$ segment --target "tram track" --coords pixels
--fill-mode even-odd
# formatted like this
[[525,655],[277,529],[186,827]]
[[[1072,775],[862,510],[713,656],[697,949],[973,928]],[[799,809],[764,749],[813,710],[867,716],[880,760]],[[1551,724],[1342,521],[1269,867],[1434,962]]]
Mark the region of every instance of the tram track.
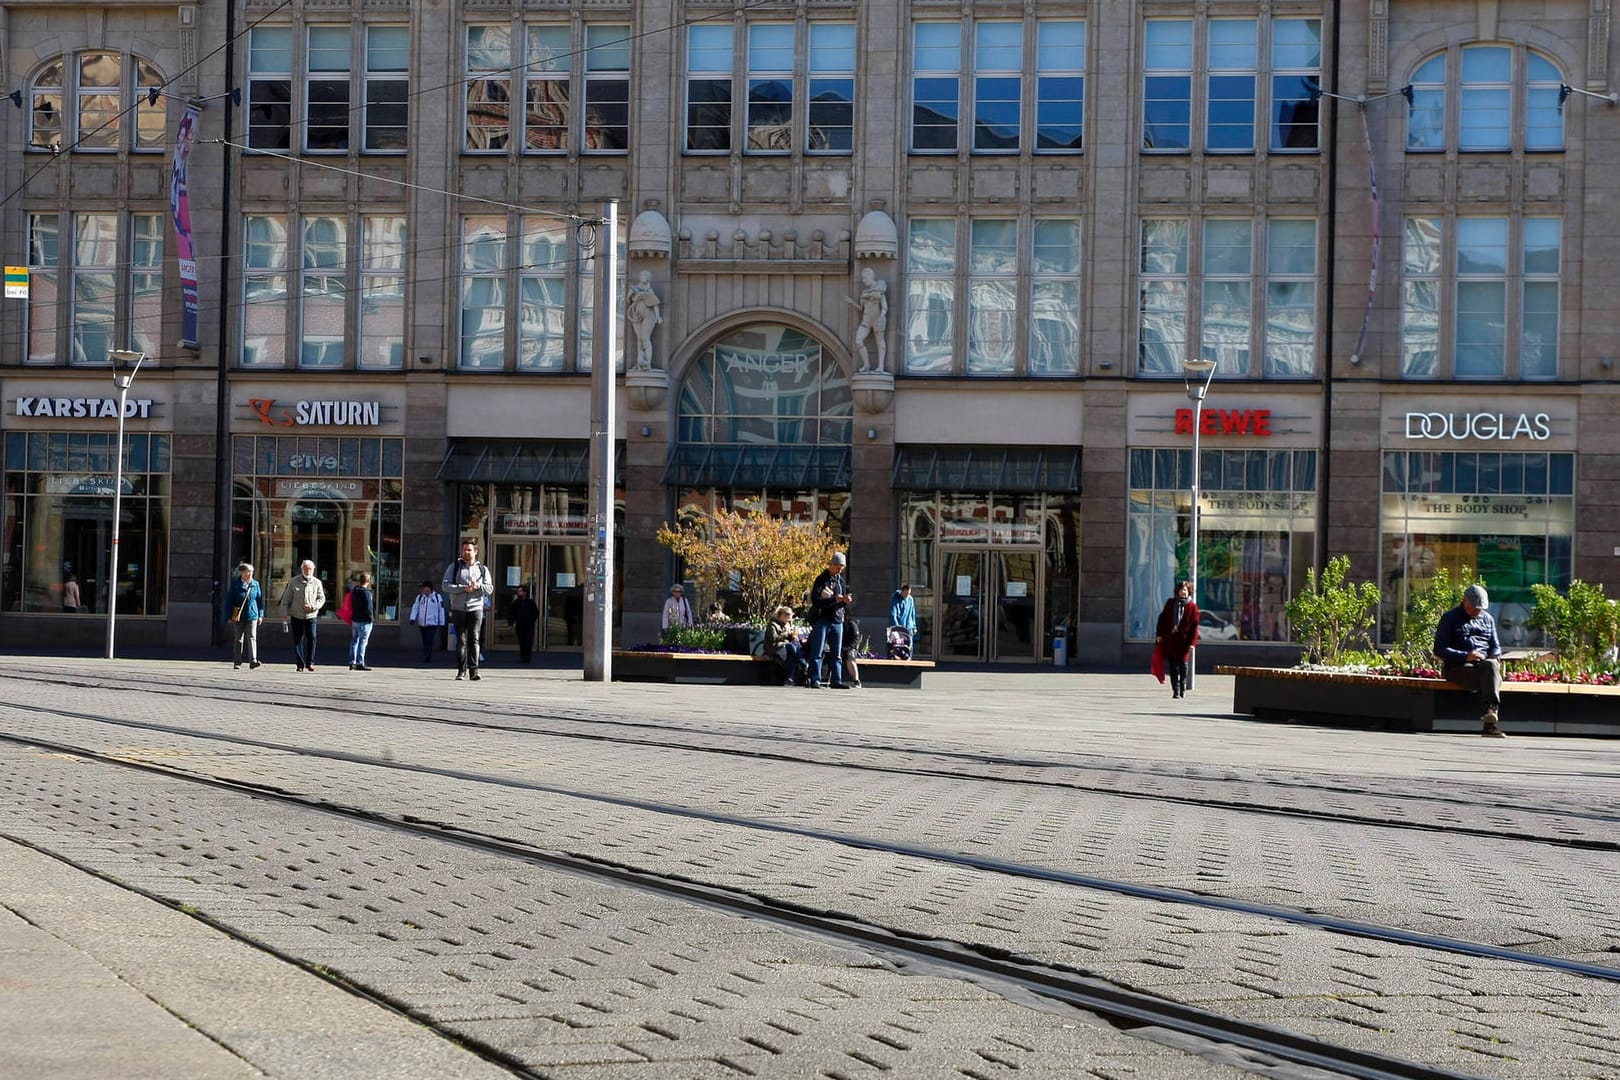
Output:
[[[1598,852],[1620,852],[1620,829],[1613,839],[1574,835],[1552,835],[1493,824],[1487,827],[1294,806],[1262,804],[1247,798],[1223,798],[1158,791],[1133,791],[1063,778],[987,775],[974,769],[1106,771],[1212,785],[1232,783],[1291,792],[1372,798],[1414,805],[1508,812],[1534,819],[1620,826],[1620,815],[1554,809],[1495,800],[1487,803],[1435,793],[1367,792],[1350,787],[1300,783],[1272,778],[1221,779],[1162,770],[1134,769],[1122,762],[1103,766],[1047,759],[901,746],[864,740],[840,741],[788,733],[752,731],[732,737],[753,745],[718,746],[693,740],[716,737],[716,731],[671,723],[529,710],[517,723],[487,714],[510,703],[492,702],[480,710],[453,703],[434,704],[436,712],[391,710],[387,718],[407,722],[765,761],[826,766],[863,772],[1045,788],[1126,800],[1145,801],[1246,814],[1444,835],[1468,836]],[[264,702],[265,706],[294,709],[317,707],[326,713],[377,718],[380,707],[401,704],[376,697],[350,707],[314,691],[278,690],[278,700]],[[169,683],[144,680],[102,681],[70,683],[108,689],[132,689],[236,703],[236,690],[190,684],[182,690]],[[806,756],[805,749],[882,754],[947,761],[967,768],[934,767],[918,764],[890,764]],[[647,735],[634,737],[598,730],[563,730],[535,725],[536,721],[559,725],[584,725],[630,729]],[[8,677],[43,683],[68,684],[66,679],[8,673]],[[82,718],[119,723],[119,718],[85,713]],[[18,708],[38,707],[26,702],[0,701]],[[461,718],[445,715],[446,711],[472,714]]]
[[[1285,1062],[1368,1080],[1464,1080],[1472,1075],[1425,1063],[1335,1044],[1331,1041],[1226,1016],[1111,983],[1075,968],[1041,962],[974,943],[927,937],[844,914],[831,914],[754,892],[718,887],[678,876],[571,853],[553,851],[409,814],[395,815],[275,787],[127,757],[61,741],[1,732],[0,741],[324,814],[417,839],[440,842],[485,855],[590,878],[753,919],[878,954],[903,971],[910,967],[961,977],[994,988],[1009,987],[1100,1016],[1121,1030],[1163,1029],[1214,1045],[1241,1048],[1263,1072]],[[241,934],[220,920],[202,917],[208,924],[428,1026],[444,1037],[466,1045],[470,1040],[345,979],[336,978],[316,965]],[[1382,940],[1500,960],[1504,959],[1619,981],[1620,970],[1547,963],[1549,959],[1486,947],[1471,952],[1465,943],[1429,944],[1403,937]],[[491,1047],[475,1046],[480,1055],[525,1078],[539,1075]],[[198,913],[148,889],[117,881],[121,885],[199,918]],[[344,754],[339,760],[378,767],[401,767],[396,763]],[[877,845],[871,849],[926,858],[927,853]],[[1187,902],[1176,897],[1144,897],[1172,902]],[[92,874],[96,869],[62,859]],[[814,835],[813,830],[793,830],[796,835]]]

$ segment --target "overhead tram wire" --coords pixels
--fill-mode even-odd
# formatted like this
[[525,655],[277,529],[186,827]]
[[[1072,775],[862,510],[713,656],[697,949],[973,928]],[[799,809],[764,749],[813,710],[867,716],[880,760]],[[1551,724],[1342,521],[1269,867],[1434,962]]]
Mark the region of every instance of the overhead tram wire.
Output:
[[[19,185],[0,199],[1,208],[26,189],[33,179],[52,166],[63,162],[70,153],[86,141],[120,122],[139,107],[141,98],[151,97],[152,90],[156,89],[159,96],[176,96],[163,93],[182,78],[199,70],[205,62],[233,45],[245,35],[285,8],[291,6],[293,0],[282,0],[238,33],[228,38],[190,65],[155,88],[141,88],[128,106],[90,131],[82,134],[71,144],[53,151],[50,158],[23,178]],[[222,94],[199,100],[216,100],[235,91],[231,89]]]

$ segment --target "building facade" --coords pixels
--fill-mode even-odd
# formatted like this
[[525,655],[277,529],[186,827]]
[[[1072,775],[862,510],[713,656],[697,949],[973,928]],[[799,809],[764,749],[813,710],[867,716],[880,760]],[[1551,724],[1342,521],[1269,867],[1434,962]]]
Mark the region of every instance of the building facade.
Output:
[[[5,479],[0,645],[95,642],[116,588],[121,641],[197,646],[218,624],[217,584],[245,557],[277,593],[303,557],[334,586],[371,571],[384,624],[401,625],[419,580],[437,581],[460,536],[478,536],[500,583],[492,644],[507,645],[504,611],[520,583],[542,602],[541,647],[580,648],[585,579],[595,281],[607,242],[621,255],[616,634],[624,645],[655,638],[661,599],[680,570],[652,536],[686,507],[731,506],[824,523],[849,547],[857,613],[878,640],[893,587],[914,584],[921,656],[968,661],[1042,661],[1060,632],[1080,662],[1132,662],[1150,646],[1155,615],[1188,565],[1193,416],[1181,364],[1195,355],[1218,364],[1200,422],[1199,592],[1206,645],[1268,657],[1288,651],[1285,603],[1312,567],[1341,552],[1386,588],[1385,632],[1411,580],[1466,563],[1488,579],[1510,642],[1522,633],[1531,584],[1612,578],[1620,524],[1615,232],[1620,163],[1608,0],[1036,3],[602,3],[202,2],[189,5],[0,3],[0,146],[0,247],[29,290],[0,307],[0,431]],[[110,549],[117,412],[109,350],[146,354],[125,408],[120,551]],[[183,210],[176,210],[175,156],[188,126]],[[607,200],[619,203],[619,236],[596,223]],[[187,312],[183,267],[194,262],[197,303]]]

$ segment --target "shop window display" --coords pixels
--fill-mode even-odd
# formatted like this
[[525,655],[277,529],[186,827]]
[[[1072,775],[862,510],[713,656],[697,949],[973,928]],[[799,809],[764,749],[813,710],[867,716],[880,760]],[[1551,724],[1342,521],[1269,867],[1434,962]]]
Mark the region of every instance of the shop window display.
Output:
[[[1290,636],[1284,606],[1304,580],[1314,553],[1317,453],[1306,450],[1203,450],[1201,456],[1197,602],[1201,612],[1201,635],[1204,640],[1287,641]],[[1178,581],[1189,577],[1192,459],[1190,449],[1133,449],[1130,453],[1127,595],[1127,638],[1151,641],[1158,613]]]
[[1388,452],[1383,457],[1380,579],[1385,600],[1380,609],[1380,634],[1385,643],[1394,639],[1397,617],[1409,594],[1442,569],[1455,573],[1466,565],[1487,583],[1502,645],[1509,648],[1541,645],[1540,634],[1526,625],[1535,601],[1530,587],[1539,583],[1566,590],[1573,573],[1574,497],[1574,460],[1572,454],[1497,452]]
[[109,586],[115,579],[119,616],[165,615],[168,568],[170,439],[168,435],[126,434],[123,447],[118,564],[114,573],[111,539],[117,436],[111,433],[9,432],[4,438],[4,544],[0,574],[0,607],[9,612],[83,614],[104,614],[108,609]]

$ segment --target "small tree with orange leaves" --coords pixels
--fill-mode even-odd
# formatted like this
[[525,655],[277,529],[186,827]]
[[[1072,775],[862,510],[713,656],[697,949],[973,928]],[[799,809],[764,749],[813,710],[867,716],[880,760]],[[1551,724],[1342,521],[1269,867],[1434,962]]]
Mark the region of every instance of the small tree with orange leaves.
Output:
[[801,606],[816,575],[827,565],[837,548],[823,523],[799,523],[756,512],[691,510],[683,512],[677,526],[661,526],[655,539],[680,557],[692,579],[711,593],[734,587],[743,605],[742,620],[763,624],[779,605]]

